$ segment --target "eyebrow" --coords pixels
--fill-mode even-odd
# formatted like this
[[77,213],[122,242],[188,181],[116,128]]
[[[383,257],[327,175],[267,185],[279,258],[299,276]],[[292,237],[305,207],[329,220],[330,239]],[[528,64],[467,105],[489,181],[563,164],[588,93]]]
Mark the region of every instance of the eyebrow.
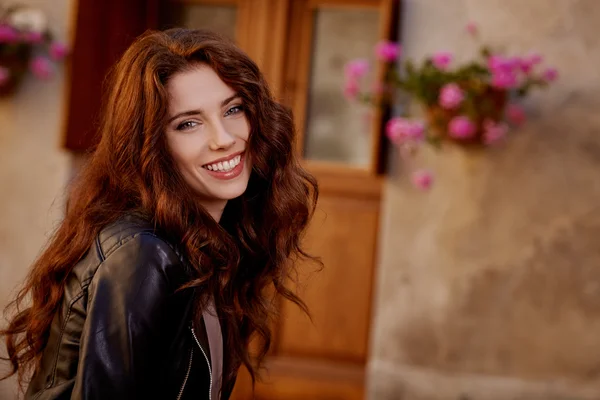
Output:
[[[204,110],[200,109],[196,109],[192,110],[184,111],[182,112],[177,114],[170,118],[169,117],[168,123],[172,122],[178,118],[186,116],[201,115],[205,114]],[[242,97],[237,93],[236,93],[231,96],[225,99],[221,102],[221,107],[223,107],[235,99]]]

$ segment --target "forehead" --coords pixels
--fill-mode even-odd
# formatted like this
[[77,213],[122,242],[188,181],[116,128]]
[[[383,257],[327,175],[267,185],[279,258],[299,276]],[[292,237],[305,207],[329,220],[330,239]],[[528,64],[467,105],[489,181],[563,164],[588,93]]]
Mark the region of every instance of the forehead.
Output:
[[191,69],[174,74],[167,85],[167,90],[169,94],[169,109],[175,112],[198,108],[207,109],[214,107],[220,108],[223,100],[233,95],[234,91],[224,83],[213,69],[205,65],[198,65]]

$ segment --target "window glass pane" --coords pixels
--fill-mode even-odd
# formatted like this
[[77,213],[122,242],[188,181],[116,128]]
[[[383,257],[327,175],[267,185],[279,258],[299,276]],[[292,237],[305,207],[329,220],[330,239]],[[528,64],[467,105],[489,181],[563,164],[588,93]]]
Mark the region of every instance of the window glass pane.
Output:
[[[349,102],[343,96],[344,76],[344,65],[349,61],[356,58],[364,58],[372,60],[373,49],[379,38],[379,14],[378,10],[360,9],[323,9],[316,11],[313,38],[313,50],[309,93],[308,97],[305,139],[305,158],[313,160],[339,162],[358,167],[369,167],[371,160],[371,139],[370,125],[365,123],[365,106]],[[366,90],[373,81],[373,70],[364,80]]]

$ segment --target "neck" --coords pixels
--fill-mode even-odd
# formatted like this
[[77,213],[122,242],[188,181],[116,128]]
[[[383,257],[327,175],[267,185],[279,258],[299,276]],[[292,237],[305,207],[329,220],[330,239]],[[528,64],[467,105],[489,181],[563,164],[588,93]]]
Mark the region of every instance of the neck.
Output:
[[220,222],[224,209],[227,203],[227,200],[217,200],[219,201],[201,202],[202,205],[205,209],[213,218],[216,222]]

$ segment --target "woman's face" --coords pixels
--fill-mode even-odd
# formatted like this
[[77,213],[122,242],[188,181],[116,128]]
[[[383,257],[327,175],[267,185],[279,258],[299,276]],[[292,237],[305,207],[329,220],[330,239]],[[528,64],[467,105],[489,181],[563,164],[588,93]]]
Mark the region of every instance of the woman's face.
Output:
[[228,86],[219,77],[211,68],[205,65],[199,65],[190,70],[174,74],[166,87],[169,94],[169,116],[166,131],[168,145],[176,164],[186,181],[198,195],[201,203],[214,218],[218,221],[227,201],[243,194],[247,187],[251,170],[251,162],[246,154],[250,129],[241,98]]

